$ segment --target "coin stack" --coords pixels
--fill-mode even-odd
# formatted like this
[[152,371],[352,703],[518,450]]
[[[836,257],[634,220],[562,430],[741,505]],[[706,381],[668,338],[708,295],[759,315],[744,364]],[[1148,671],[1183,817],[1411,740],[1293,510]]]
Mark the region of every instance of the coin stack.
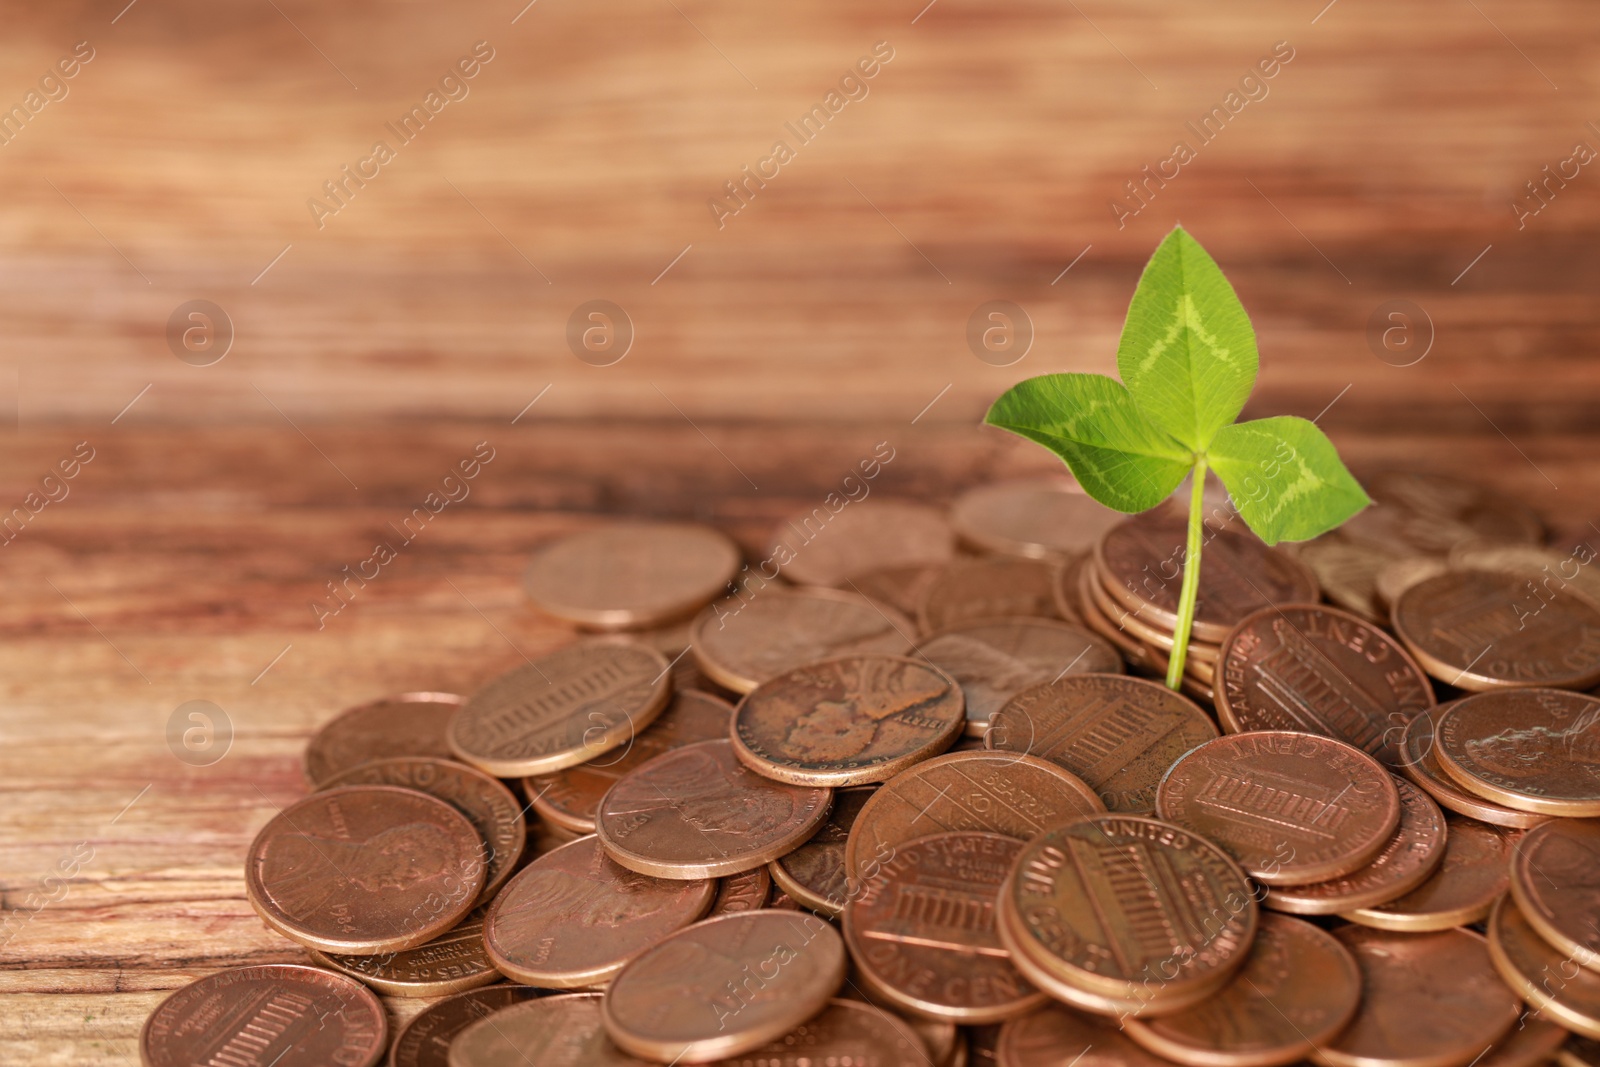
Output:
[[[1163,686],[1187,528],[1175,511],[1117,517],[1058,479],[985,485],[945,512],[912,503],[836,499],[781,524],[753,561],[721,533],[695,524],[623,522],[556,539],[538,549],[523,582],[536,608],[588,632],[460,696],[405,692],[339,713],[310,740],[305,757],[310,793],[264,825],[245,858],[248,898],[268,926],[305,949],[305,961],[222,970],[177,991],[154,1011],[141,1038],[143,1062],[420,1067],[701,1063],[1044,1067],[1071,1063],[1267,1067],[1307,1060],[1329,1067],[1530,1067],[1559,1056],[1566,1067],[1599,1065],[1600,967],[1600,698],[1582,691],[1600,680],[1600,607],[1536,539],[1542,529],[1483,489],[1418,474],[1373,479],[1379,513],[1341,542],[1268,550],[1223,509],[1208,520],[1199,605],[1182,694]],[[1380,531],[1426,542],[1438,567],[1398,591],[1382,615],[1322,604],[1316,574]]]

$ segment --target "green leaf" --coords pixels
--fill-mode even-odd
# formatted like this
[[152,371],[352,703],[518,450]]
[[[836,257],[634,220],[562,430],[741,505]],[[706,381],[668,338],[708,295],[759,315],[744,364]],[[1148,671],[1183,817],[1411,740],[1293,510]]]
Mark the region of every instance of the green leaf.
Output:
[[1194,452],[1207,451],[1217,431],[1237,419],[1257,377],[1259,359],[1252,326],[1231,285],[1205,250],[1181,228],[1175,228],[1163,241],[1147,264],[1130,305],[1117,356],[1120,375],[1142,413],[1151,421]]
[[1032,378],[1017,384],[996,400],[985,417],[987,422],[1038,442],[1061,456],[1090,497],[1125,514],[1146,510],[1164,501],[1190,471],[1193,455],[1144,417],[1126,388],[1107,376],[1088,374],[1054,374]]
[[1372,502],[1344,465],[1325,434],[1309,420],[1284,416],[1225,426],[1216,433],[1209,452],[1211,465],[1221,479],[1248,525],[1265,543],[1308,540],[1334,528]]

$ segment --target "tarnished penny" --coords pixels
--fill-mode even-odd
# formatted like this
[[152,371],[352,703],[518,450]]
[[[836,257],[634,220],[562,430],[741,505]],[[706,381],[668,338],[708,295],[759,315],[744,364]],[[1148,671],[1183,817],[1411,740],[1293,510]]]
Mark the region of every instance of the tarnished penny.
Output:
[[478,901],[488,900],[509,879],[523,853],[526,842],[526,825],[522,816],[523,807],[514,794],[496,779],[456,761],[422,757],[396,757],[360,765],[333,777],[322,788],[356,785],[388,785],[413,789],[446,801],[468,818],[485,844],[486,880]]
[[1600,823],[1591,820],[1557,819],[1525,833],[1515,845],[1510,867],[1510,890],[1522,915],[1546,940],[1585,967],[1600,970],[1600,832]]
[[1541,937],[1509,896],[1504,896],[1496,904],[1489,918],[1488,931],[1489,947],[1495,968],[1513,992],[1550,1019],[1568,1029],[1592,1038],[1600,1038],[1600,974],[1579,965],[1570,957]]
[[1532,686],[1583,689],[1600,682],[1600,607],[1570,587],[1558,590],[1531,587],[1527,577],[1486,570],[1451,570],[1407,588],[1390,611],[1394,630],[1428,672],[1446,684],[1473,691]]
[[1400,817],[1396,833],[1369,864],[1341,878],[1300,886],[1279,886],[1271,888],[1262,902],[1267,908],[1299,914],[1330,915],[1373,906],[1399,898],[1424,883],[1439,867],[1447,850],[1448,833],[1445,815],[1428,795],[1406,780],[1393,778],[1400,800]]
[[754,1050],[796,1028],[821,1010],[843,982],[847,958],[841,937],[826,921],[802,912],[758,911],[726,915],[700,922],[671,936],[637,956],[613,981],[603,1001],[604,1029],[623,1050],[660,1062],[705,1062]]
[[1022,1013],[1046,999],[1012,967],[995,929],[996,893],[1025,845],[1016,839],[984,832],[940,833],[902,843],[843,910],[844,940],[867,986],[905,1011],[967,1023],[993,1023]]
[[1047,761],[1022,754],[974,751],[948,754],[915,766],[879,788],[864,804],[849,833],[846,848],[846,873],[857,879],[869,873],[869,863],[882,863],[901,842],[943,831],[990,831],[1025,841],[1054,825],[1103,812],[1104,808],[1095,793],[1077,777]]
[[1258,730],[1292,730],[1323,735],[1352,744],[1389,766],[1399,766],[1399,739],[1412,718],[1435,704],[1429,677],[1399,643],[1378,628],[1349,613],[1323,606],[1290,605],[1263,609],[1242,619],[1223,643],[1216,695],[1217,714],[1230,733]]
[[1254,878],[1268,885],[1302,885],[1343,877],[1370,863],[1395,833],[1401,811],[1395,780],[1373,758],[1345,743],[1315,735],[1285,731],[1258,731],[1221,737],[1195,748],[1172,766],[1157,790],[1156,810],[1160,817],[1184,826],[1225,848]]
[[1551,689],[1524,689],[1477,694],[1453,702],[1439,714],[1434,730],[1435,755],[1441,768],[1464,789],[1501,806],[1547,815],[1570,817],[1600,817],[1600,697]]
[[737,758],[765,777],[801,785],[840,786],[879,782],[943,751],[962,733],[965,722],[963,693],[953,678],[933,665],[914,658],[866,653],[824,660],[791,669],[761,684],[740,701],[733,716],[731,734]]
[[909,619],[915,620],[924,591],[945,569],[945,564],[926,563],[922,564],[906,564],[882,567],[855,576],[850,579],[848,588],[880,604]]
[[1449,817],[1444,858],[1435,872],[1414,891],[1388,902],[1343,913],[1343,917],[1362,925],[1402,932],[1438,931],[1481,921],[1508,887],[1510,862],[1517,835],[1467,818]]
[[[1043,971],[1067,986],[1120,1002],[1132,1015],[1156,1003],[1176,1011],[1210,995],[1244,964],[1258,924],[1258,908],[1244,872],[1220,848],[1178,826],[1143,817],[1107,814],[1054,827],[1027,843],[999,897],[1001,938],[1025,976]],[[1045,987],[1059,998],[1062,989]]]
[[601,639],[577,643],[540,657],[491,680],[464,703],[449,726],[449,742],[456,756],[499,778],[548,773],[585,762],[623,745],[647,727],[665,706],[671,691],[668,660],[657,651],[635,642]]
[[730,875],[763,866],[807,840],[828,816],[832,789],[794,785],[764,778],[740,763],[727,739],[687,745],[655,757],[617,781],[603,799],[597,817],[597,835],[606,852],[620,864],[639,873],[674,879],[699,879]]
[[[1241,618],[1271,604],[1313,603],[1319,598],[1316,583],[1309,570],[1286,554],[1263,544],[1238,523],[1222,528],[1208,526],[1192,634],[1201,641],[1220,642]],[[1169,632],[1175,629],[1187,534],[1187,513],[1176,506],[1165,505],[1129,518],[1107,531],[1096,547],[1095,564],[1105,588],[1148,621]]]
[[500,985],[455,995],[437,1002],[422,1010],[399,1030],[389,1054],[388,1067],[448,1067],[448,1051],[453,1038],[474,1023],[495,1012],[543,995],[545,991],[531,986]]
[[1402,734],[1400,750],[1402,761],[1400,769],[1409,779],[1429,793],[1441,806],[1453,812],[1493,825],[1514,828],[1528,828],[1548,820],[1550,816],[1516,810],[1489,801],[1461,789],[1449,775],[1439,766],[1434,738],[1435,725],[1440,714],[1451,705],[1445,704],[1431,709],[1413,719]]
[[1220,735],[1208,716],[1190,700],[1154,681],[1112,674],[1076,674],[1019,693],[993,714],[985,742],[992,750],[1033,754],[1063,767],[1090,786],[1109,810],[1133,813],[1153,812],[1158,782],[1176,760],[1186,752]]
[[926,1067],[939,1061],[931,1059],[915,1023],[861,1002],[836,997],[823,1010],[788,1033],[753,1051],[717,1061],[719,1067],[897,1067]]
[[1361,972],[1363,993],[1357,1013],[1347,1028],[1313,1052],[1311,1059],[1324,1067],[1462,1067],[1502,1039],[1519,1016],[1519,1000],[1496,975],[1485,940],[1477,934],[1459,929],[1411,936],[1354,925],[1335,929],[1334,936],[1354,954]]
[[381,1059],[387,1043],[388,1021],[379,999],[359,982],[327,970],[302,965],[270,964],[227,969],[192,982],[163,1000],[146,1021],[140,1035],[140,1057],[145,1067],[189,1067],[196,1064],[273,1064],[277,1067],[325,1067],[332,1062],[346,1067],[372,1067]]
[[1217,994],[1192,1008],[1153,1019],[1133,1018],[1126,1022],[1127,1035],[1147,1050],[1190,1067],[1282,1067],[1300,1060],[1341,1031],[1355,1013],[1361,997],[1361,976],[1354,957],[1337,939],[1310,923],[1280,915],[1264,914],[1244,966]]
[[809,841],[771,863],[770,868],[772,879],[792,897],[811,909],[836,916],[846,903],[852,890],[860,890],[847,879],[845,856],[849,832],[864,805],[874,792],[876,787],[853,787],[836,791],[832,808],[827,820]]
[[981,736],[988,727],[992,714],[1019,692],[1055,681],[1067,674],[1121,673],[1123,660],[1112,645],[1092,632],[1068,623],[1038,618],[1006,618],[966,623],[925,637],[919,643],[916,653],[944,670],[959,683],[965,697],[967,734]]
[[1085,1015],[1059,1004],[1049,1004],[1004,1024],[996,1037],[995,1052],[997,1067],[1170,1067],[1169,1061],[1146,1052],[1110,1022]]
[[716,882],[660,879],[631,872],[610,860],[590,835],[539,858],[522,870],[495,900],[483,925],[487,953],[501,972],[521,982],[552,988],[581,988],[602,985],[647,946],[701,918],[712,904],[717,888]]
[[285,809],[267,823],[252,842],[246,860],[246,890],[251,903],[267,924],[291,939],[309,947],[342,954],[371,954],[417,947],[453,927],[472,907],[485,883],[484,844],[470,821],[450,804],[414,790],[374,785],[345,787],[311,795]]
[[462,1029],[449,1046],[447,1067],[648,1067],[648,1064],[621,1050],[608,1039],[602,1025],[602,996],[597,993],[576,993],[544,997],[507,1007]]
[[727,737],[733,706],[720,698],[688,688],[675,693],[665,710],[647,727],[618,749],[598,756],[585,763],[549,774],[527,778],[523,785],[536,811],[545,819],[578,833],[593,833],[599,802],[615,781],[643,763],[664,752],[696,742]]
[[954,536],[941,511],[921,504],[876,499],[834,508],[820,507],[790,517],[779,525],[772,535],[768,557],[788,580],[802,585],[841,586],[856,575],[885,566],[912,563],[945,563],[954,556]]
[[1515,499],[1478,484],[1427,472],[1383,471],[1362,479],[1364,487],[1374,503],[1341,526],[1338,533],[1345,539],[1416,552],[1442,554],[1465,540],[1540,543],[1545,535],[1539,518]]
[[1011,481],[973,488],[959,496],[951,508],[951,523],[961,540],[980,551],[1031,559],[1056,559],[1089,552],[1105,531],[1120,521],[1124,516],[1092,499],[1073,482],[1063,478],[1042,478]]
[[416,948],[368,956],[342,955],[309,950],[315,962],[356,979],[383,993],[404,997],[430,997],[462,992],[501,981],[503,977],[485,952],[482,911],[472,915],[451,930]]
[[389,697],[346,710],[322,726],[306,745],[305,776],[315,789],[341,772],[365,762],[398,756],[418,756],[454,759],[448,740],[448,723],[462,702],[462,697],[449,693],[416,692]]
[[977,620],[1011,617],[1059,617],[1053,593],[1056,576],[1056,566],[1040,560],[991,558],[958,561],[947,566],[925,589],[918,611],[918,623],[922,632],[930,633]]
[[773,880],[768,867],[758,867],[751,870],[720,879],[717,893],[707,917],[745,911],[757,910],[765,906],[771,894]]
[[532,602],[545,613],[586,627],[609,630],[648,627],[695,612],[723,593],[740,566],[740,550],[728,537],[709,527],[684,523],[618,522],[562,537],[537,549],[524,574],[524,587]]
[[711,605],[694,623],[693,655],[709,678],[738,693],[747,693],[761,683],[795,667],[818,660],[849,654],[869,652],[903,655],[911,649],[915,625],[910,619],[855,592],[813,588],[794,590],[769,585],[747,600],[736,599]]

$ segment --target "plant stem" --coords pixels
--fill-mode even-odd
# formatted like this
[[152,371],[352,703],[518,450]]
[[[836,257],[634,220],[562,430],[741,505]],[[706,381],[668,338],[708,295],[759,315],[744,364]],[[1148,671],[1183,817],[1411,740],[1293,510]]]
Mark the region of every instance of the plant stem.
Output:
[[1174,690],[1180,689],[1196,607],[1203,540],[1203,497],[1207,468],[1207,459],[1203,454],[1195,457],[1192,475],[1191,499],[1187,535],[1187,545],[1174,639],[1174,646],[1169,662],[1167,685]]

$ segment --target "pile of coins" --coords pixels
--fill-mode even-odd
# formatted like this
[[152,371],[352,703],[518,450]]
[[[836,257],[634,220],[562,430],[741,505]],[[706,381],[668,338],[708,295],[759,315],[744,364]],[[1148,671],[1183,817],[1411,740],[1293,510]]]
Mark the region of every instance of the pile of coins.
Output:
[[[180,989],[153,1012],[140,1042],[145,1064],[440,1067],[725,1063],[761,1067],[1068,1067],[1278,1067],[1308,1059],[1325,1067],[1600,1067],[1600,696],[1600,604],[1586,592],[1593,551],[1548,549],[1533,517],[1476,486],[1412,473],[1374,478],[1372,515],[1293,554],[1263,545],[1222,508],[1208,520],[1196,623],[1181,693],[1164,687],[1187,529],[1177,511],[1115,516],[1058,479],[974,489],[945,513],[915,504],[837,499],[783,523],[753,561],[714,529],[675,523],[620,523],[560,538],[538,549],[524,580],[536,607],[591,633],[488,681],[469,696],[410,692],[342,712],[314,735],[305,754],[311,793],[266,823],[245,857],[248,897],[266,924],[306,950],[308,962],[227,969]],[[1412,567],[1356,596],[1355,564]]]

